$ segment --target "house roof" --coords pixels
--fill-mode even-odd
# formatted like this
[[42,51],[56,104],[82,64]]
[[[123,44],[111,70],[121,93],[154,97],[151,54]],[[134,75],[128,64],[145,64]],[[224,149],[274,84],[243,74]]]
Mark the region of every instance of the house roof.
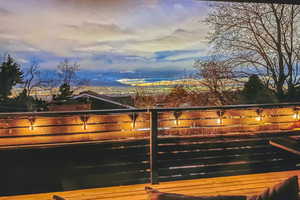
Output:
[[105,95],[102,95],[92,91],[84,91],[79,94],[72,97],[74,99],[82,98],[87,97],[97,99],[103,101],[120,106],[125,108],[129,108],[132,109],[136,107],[134,107],[129,105],[123,104],[114,100],[110,97]]

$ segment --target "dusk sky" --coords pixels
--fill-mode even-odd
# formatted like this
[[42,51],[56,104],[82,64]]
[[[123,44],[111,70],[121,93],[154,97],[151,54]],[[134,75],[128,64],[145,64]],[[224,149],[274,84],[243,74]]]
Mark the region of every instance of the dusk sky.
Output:
[[55,69],[58,63],[65,58],[79,63],[82,69],[91,70],[108,70],[133,71],[139,69],[148,69],[191,68],[195,58],[205,56],[208,46],[206,36],[209,29],[202,21],[208,13],[208,7],[206,2],[191,0],[41,0],[0,0],[0,54],[8,53],[12,54],[22,66],[29,65],[33,60],[38,61],[42,69]]

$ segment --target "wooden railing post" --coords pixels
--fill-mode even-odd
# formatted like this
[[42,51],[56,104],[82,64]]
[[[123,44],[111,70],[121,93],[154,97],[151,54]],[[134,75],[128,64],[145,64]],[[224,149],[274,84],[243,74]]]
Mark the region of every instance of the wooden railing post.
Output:
[[157,110],[151,110],[150,115],[150,126],[151,130],[150,133],[150,176],[151,184],[159,184],[158,175],[157,155],[157,146],[158,126],[158,115]]

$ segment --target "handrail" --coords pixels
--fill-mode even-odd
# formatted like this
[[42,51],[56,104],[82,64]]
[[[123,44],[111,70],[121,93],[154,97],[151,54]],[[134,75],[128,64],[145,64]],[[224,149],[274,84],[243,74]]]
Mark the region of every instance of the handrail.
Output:
[[224,110],[235,109],[268,108],[277,108],[289,106],[300,106],[300,102],[292,102],[294,103],[290,103],[268,104],[247,104],[235,105],[215,106],[211,106],[189,107],[182,107],[178,108],[174,107],[170,108],[152,108],[130,109],[121,109],[99,110],[91,110],[69,111],[58,111],[36,112],[24,112],[0,113],[0,118],[4,117],[17,116],[42,116],[69,115],[92,114],[103,114],[126,113],[130,113],[134,112],[138,113],[155,111],[160,112],[184,111],[210,110]]

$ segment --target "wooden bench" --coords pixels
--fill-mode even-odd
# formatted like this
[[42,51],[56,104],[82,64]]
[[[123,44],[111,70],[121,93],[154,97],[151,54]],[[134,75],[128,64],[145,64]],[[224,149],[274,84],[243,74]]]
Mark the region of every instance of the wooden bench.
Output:
[[[298,175],[300,178],[300,170],[295,170],[291,171],[275,172],[257,174],[233,176],[211,178],[207,178],[182,181],[164,182],[158,185],[153,185],[152,187],[163,192],[179,193],[189,195],[252,195],[260,193],[265,189],[274,185],[291,176]],[[67,191],[63,192],[46,193],[26,195],[8,196],[0,197],[0,200],[52,200],[52,195],[58,195],[68,200],[110,200],[146,200],[147,196],[145,190],[144,191],[145,186],[149,186],[149,184],[138,184],[140,185],[120,186],[80,190]]]

